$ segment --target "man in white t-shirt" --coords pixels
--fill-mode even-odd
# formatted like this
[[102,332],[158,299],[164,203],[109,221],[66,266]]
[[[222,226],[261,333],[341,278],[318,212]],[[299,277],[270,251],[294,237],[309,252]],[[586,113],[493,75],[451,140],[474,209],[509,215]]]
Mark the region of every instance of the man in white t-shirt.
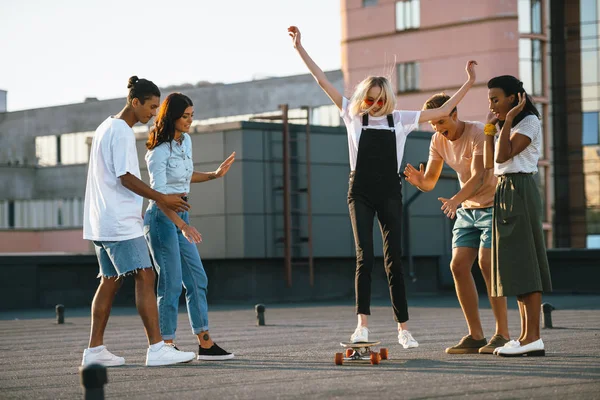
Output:
[[139,122],[145,124],[155,115],[159,106],[160,92],[157,86],[150,81],[132,76],[128,83],[129,92],[126,105],[117,115],[108,117],[96,130],[91,147],[85,197],[83,238],[93,241],[99,264],[100,283],[92,303],[92,316],[89,346],[84,351],[82,365],[97,363],[107,366],[124,365],[124,358],[112,354],[103,344],[104,333],[114,298],[125,277],[131,275],[135,277],[136,305],[143,322],[149,343],[146,358],[146,366],[167,365],[194,360],[195,354],[191,352],[181,352],[163,343],[159,328],[156,298],[154,293],[155,276],[143,232],[142,205],[142,196],[158,202],[175,211],[189,210],[189,204],[181,198],[186,194],[165,195],[153,190],[141,180],[134,133],[131,127]]

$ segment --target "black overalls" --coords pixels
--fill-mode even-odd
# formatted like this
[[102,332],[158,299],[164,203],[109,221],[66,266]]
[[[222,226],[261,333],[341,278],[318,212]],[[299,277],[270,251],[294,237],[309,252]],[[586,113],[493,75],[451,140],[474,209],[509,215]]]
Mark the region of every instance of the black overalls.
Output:
[[392,114],[386,116],[390,129],[368,129],[368,113],[361,118],[363,126],[359,142],[356,167],[350,175],[348,198],[348,203],[355,241],[357,262],[355,284],[357,314],[370,315],[371,285],[371,275],[374,261],[373,242],[373,219],[376,213],[382,234],[385,270],[387,275],[394,315],[397,322],[407,322],[408,315],[404,280],[401,262],[402,197],[401,190],[401,181],[397,159],[395,127]]

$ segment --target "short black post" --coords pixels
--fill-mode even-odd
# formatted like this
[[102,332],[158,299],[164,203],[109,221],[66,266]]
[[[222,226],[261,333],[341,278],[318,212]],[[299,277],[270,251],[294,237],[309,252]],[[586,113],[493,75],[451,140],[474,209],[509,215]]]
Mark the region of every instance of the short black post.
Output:
[[543,303],[542,306],[542,312],[543,328],[553,328],[552,318],[551,313],[556,308],[549,303]]
[[255,309],[257,317],[257,326],[264,326],[265,324],[265,318],[264,314],[265,310],[265,306],[262,304],[257,304],[255,307]]
[[104,400],[104,386],[107,382],[107,371],[105,366],[98,364],[90,364],[79,368],[80,372],[81,384],[84,389],[84,400]]
[[56,308],[56,312],[57,324],[64,324],[64,305],[60,304],[59,304],[54,308]]

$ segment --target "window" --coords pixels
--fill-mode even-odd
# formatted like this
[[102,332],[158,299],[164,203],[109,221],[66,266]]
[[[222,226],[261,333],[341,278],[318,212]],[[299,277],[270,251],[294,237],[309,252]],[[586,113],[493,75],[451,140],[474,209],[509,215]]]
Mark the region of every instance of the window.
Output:
[[582,143],[584,145],[596,145],[600,144],[599,119],[600,113],[596,112],[584,112],[583,115]]
[[519,42],[519,71],[520,79],[523,81],[526,92],[535,96],[540,96],[544,94],[542,66],[542,43],[540,40],[520,39]]
[[377,0],[363,0],[362,2],[362,6],[365,7],[373,6],[377,5]]
[[519,21],[518,19],[519,32],[524,33],[533,33],[542,34],[542,0],[518,0],[518,13]]
[[79,133],[71,133],[59,135],[47,136],[39,136],[35,138],[37,165],[42,166],[48,166],[76,164],[84,164],[88,162],[88,151],[86,142],[87,138],[92,136],[94,132],[81,132]]
[[414,62],[408,63],[397,64],[397,79],[398,91],[399,93],[406,92],[414,91],[418,90],[419,86],[419,67],[418,63]]
[[420,0],[405,0],[401,1],[396,1],[396,30],[399,31],[410,29],[417,29],[420,25]]

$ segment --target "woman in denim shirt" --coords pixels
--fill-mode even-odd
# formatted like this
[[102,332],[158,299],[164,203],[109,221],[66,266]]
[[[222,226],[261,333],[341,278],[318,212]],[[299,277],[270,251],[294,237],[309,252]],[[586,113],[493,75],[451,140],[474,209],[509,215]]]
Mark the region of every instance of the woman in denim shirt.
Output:
[[[198,360],[223,360],[233,358],[234,355],[222,349],[210,338],[209,331],[206,292],[207,293],[207,277],[196,244],[203,240],[196,229],[190,226],[188,211],[176,213],[151,200],[144,218],[144,231],[158,274],[157,298],[161,333],[165,343],[174,346],[175,333],[177,325],[178,305],[183,283],[186,290],[186,300],[189,318],[193,333],[198,337],[199,345]],[[212,173],[194,172],[191,137],[187,134],[193,120],[193,103],[188,97],[180,93],[172,93],[163,101],[146,145],[148,151],[145,158],[147,163],[151,186],[155,190],[165,194],[178,193],[189,193],[191,183],[198,183],[222,177],[226,174],[234,160],[234,152]]]

